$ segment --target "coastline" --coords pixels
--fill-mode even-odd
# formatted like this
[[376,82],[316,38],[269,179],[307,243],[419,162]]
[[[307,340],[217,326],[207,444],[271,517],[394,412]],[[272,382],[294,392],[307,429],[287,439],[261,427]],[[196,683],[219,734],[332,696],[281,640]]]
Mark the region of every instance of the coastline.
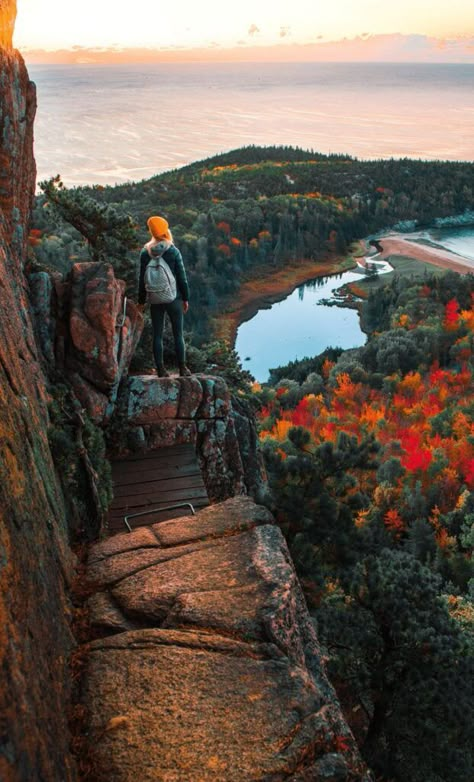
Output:
[[468,259],[449,250],[405,238],[401,235],[395,234],[379,238],[377,241],[382,248],[381,252],[373,256],[369,256],[368,260],[381,259],[385,260],[394,255],[409,257],[447,270],[451,270],[463,274],[474,272],[474,261]]
[[324,277],[348,271],[357,266],[356,258],[361,257],[365,252],[365,244],[362,240],[354,244],[354,251],[350,256],[329,258],[317,261],[308,259],[290,262],[276,270],[272,267],[260,270],[260,276],[253,276],[242,283],[237,296],[237,300],[234,307],[225,310],[213,318],[213,331],[214,337],[225,341],[234,348],[238,327],[243,323],[251,319],[261,309],[268,309],[274,304],[286,298],[298,287],[309,281],[318,277]]

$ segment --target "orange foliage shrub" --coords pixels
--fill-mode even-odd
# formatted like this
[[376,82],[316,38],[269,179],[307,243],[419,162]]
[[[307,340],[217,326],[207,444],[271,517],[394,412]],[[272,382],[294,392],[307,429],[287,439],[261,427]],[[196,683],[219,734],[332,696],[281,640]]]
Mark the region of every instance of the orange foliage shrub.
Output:
[[219,252],[223,255],[228,258],[230,257],[231,253],[230,247],[226,244],[225,243],[221,243],[217,248],[218,252]]
[[403,531],[404,531],[405,527],[404,523],[397,509],[390,509],[385,513],[384,518],[384,523],[386,528],[396,536],[400,536]]

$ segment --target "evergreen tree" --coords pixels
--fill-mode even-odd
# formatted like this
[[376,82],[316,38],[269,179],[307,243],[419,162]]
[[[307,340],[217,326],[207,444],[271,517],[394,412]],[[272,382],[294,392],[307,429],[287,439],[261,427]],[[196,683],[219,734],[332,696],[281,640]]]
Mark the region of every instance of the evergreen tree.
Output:
[[367,734],[362,750],[369,765],[384,777],[406,782],[470,782],[474,774],[474,647],[471,637],[451,618],[446,604],[440,594],[441,580],[409,554],[386,549],[378,556],[368,557],[357,566],[347,595],[340,594],[327,600],[317,615],[321,634],[331,654],[330,670],[337,680],[350,680],[369,719]]
[[74,227],[85,239],[93,261],[113,264],[118,277],[124,279],[134,287],[136,286],[137,268],[136,252],[131,258],[128,251],[137,249],[137,238],[132,218],[110,205],[98,201],[79,188],[70,190],[64,186],[59,175],[47,181],[40,182],[40,186],[46,197],[48,206],[54,210],[58,216]]

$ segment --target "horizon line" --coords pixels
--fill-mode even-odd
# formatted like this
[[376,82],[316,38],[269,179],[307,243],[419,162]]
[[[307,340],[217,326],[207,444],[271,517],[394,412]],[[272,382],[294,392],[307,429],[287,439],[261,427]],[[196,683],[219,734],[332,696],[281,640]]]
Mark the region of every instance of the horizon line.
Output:
[[[438,65],[455,66],[459,65],[474,66],[474,57],[472,61],[462,60],[426,60],[366,59],[328,59],[302,60],[294,59],[289,60],[225,59],[199,59],[153,60],[137,60],[133,59],[112,61],[100,60],[94,61],[90,60],[86,61],[75,60],[67,61],[29,60],[29,64],[55,66],[67,65],[74,66],[97,66],[132,65],[162,65],[215,64],[256,64],[263,65],[270,64],[274,65],[303,64],[341,65],[345,64],[362,65],[370,64],[375,65]],[[20,50],[24,58],[28,62],[27,56]]]
[[417,34],[390,33],[361,36],[330,41],[303,43],[280,43],[257,45],[222,45],[158,48],[130,46],[79,46],[50,49],[17,46],[26,60],[40,64],[104,64],[217,62],[329,62],[377,62],[451,64],[474,64],[474,35],[438,38]]

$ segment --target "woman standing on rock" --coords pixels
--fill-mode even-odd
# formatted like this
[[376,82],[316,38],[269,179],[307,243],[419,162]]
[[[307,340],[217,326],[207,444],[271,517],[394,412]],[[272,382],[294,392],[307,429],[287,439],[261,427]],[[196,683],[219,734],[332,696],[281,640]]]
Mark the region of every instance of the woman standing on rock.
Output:
[[140,310],[143,311],[145,304],[149,302],[153,329],[153,351],[158,377],[168,377],[163,360],[163,334],[165,313],[169,316],[172,328],[180,376],[192,375],[185,362],[185,347],[183,335],[183,315],[189,310],[189,287],[181,253],[173,243],[172,235],[167,221],[161,216],[152,216],[146,222],[152,238],[145,245],[140,254],[140,268],[138,301]]

